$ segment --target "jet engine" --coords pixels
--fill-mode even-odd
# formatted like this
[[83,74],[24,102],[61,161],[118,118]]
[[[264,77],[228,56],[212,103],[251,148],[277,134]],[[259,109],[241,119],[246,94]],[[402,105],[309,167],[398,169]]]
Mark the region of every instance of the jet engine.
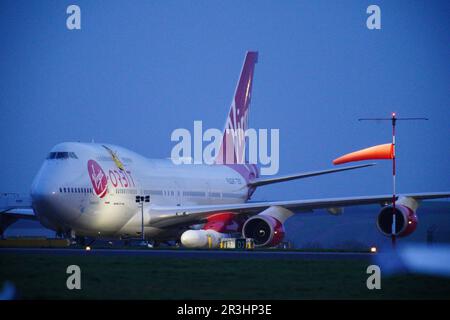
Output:
[[279,244],[284,239],[285,232],[283,224],[285,220],[293,214],[292,212],[282,207],[274,206],[265,210],[259,214],[248,219],[243,225],[242,232],[244,238],[253,238],[256,247],[273,247]]
[[[245,238],[253,238],[256,247],[272,247],[277,245],[283,240],[285,232],[283,224],[293,213],[285,208],[277,206],[272,206],[261,212],[261,213],[246,220],[242,227],[242,236]],[[221,213],[211,217],[205,225],[206,229],[193,230],[193,229],[185,231],[181,236],[181,241],[182,245],[188,248],[215,248],[219,246],[221,239],[225,238],[229,238],[235,234],[241,228],[237,228],[241,222],[231,213]]]
[[395,230],[394,235],[398,237],[403,237],[409,235],[415,231],[417,227],[418,219],[416,213],[418,207],[418,203],[414,198],[403,197],[396,201],[395,212],[393,206],[391,205],[383,207],[378,215],[377,220],[377,227],[379,231],[383,234],[387,236],[391,236],[392,234],[393,219],[395,216]]

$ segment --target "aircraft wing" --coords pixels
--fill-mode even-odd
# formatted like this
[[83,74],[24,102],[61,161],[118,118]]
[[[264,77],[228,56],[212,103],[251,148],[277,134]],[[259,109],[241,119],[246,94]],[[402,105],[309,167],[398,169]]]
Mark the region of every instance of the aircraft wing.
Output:
[[[186,225],[185,226],[202,223],[208,216],[221,212],[233,212],[236,214],[242,214],[253,215],[257,214],[271,206],[280,206],[297,213],[304,212],[310,212],[316,209],[322,209],[360,205],[375,204],[385,205],[392,201],[392,195],[384,195],[353,197],[300,200],[251,202],[236,204],[210,205],[182,206],[164,207],[166,206],[151,206],[152,216],[150,223],[152,226],[161,228]],[[438,193],[414,193],[397,195],[397,197],[411,197],[417,200],[444,198],[450,197],[450,192],[440,192]]]
[[15,218],[20,219],[37,219],[31,206],[31,198],[29,195],[25,195],[12,193],[5,193],[0,195],[0,218],[6,216]]
[[6,210],[4,211],[0,211],[0,215],[4,215],[11,216],[15,217],[19,219],[36,219],[36,217],[33,209],[31,208],[15,208],[13,209]]
[[35,220],[37,218],[31,206],[31,197],[28,195],[24,195],[12,193],[2,193],[0,196],[0,237],[2,237],[5,230],[19,219],[30,219]]

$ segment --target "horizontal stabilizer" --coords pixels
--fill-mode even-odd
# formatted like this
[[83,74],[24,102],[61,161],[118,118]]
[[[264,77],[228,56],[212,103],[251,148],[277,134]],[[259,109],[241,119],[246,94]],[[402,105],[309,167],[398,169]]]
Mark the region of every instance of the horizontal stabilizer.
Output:
[[316,171],[307,172],[275,177],[265,178],[258,178],[249,182],[249,185],[256,187],[276,183],[297,179],[307,178],[310,177],[327,174],[343,171],[351,170],[366,167],[375,165],[375,163],[371,163],[369,164],[358,165],[339,168]]

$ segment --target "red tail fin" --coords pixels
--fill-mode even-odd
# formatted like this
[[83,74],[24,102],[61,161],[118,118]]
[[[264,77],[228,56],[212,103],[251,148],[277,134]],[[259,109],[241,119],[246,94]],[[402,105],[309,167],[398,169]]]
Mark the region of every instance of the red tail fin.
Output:
[[250,107],[254,71],[258,56],[258,52],[252,52],[250,51],[246,53],[244,62],[231,106],[229,114],[226,121],[222,139],[222,143],[216,159],[216,163],[221,164],[228,164],[245,163],[245,138],[244,134],[248,127],[249,105]]

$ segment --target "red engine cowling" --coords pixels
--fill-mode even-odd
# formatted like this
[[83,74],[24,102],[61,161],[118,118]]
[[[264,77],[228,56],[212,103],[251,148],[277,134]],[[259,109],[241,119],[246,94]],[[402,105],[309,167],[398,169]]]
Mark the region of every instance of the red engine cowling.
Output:
[[244,218],[237,215],[232,212],[222,212],[214,214],[208,217],[206,222],[202,229],[207,230],[208,229],[223,233],[240,233],[242,226],[244,222]]
[[277,219],[273,217],[266,215],[259,215],[249,218],[244,224],[242,229],[242,233],[244,238],[253,238],[256,247],[272,247],[278,245],[283,240],[285,233],[284,227],[282,223]]
[[387,206],[382,209],[378,215],[377,220],[377,227],[379,231],[383,234],[387,236],[392,236],[392,228],[393,218],[395,214],[395,231],[394,235],[398,237],[404,237],[409,235],[415,231],[417,227],[418,219],[416,212],[418,204],[414,199],[410,198],[400,198],[396,203],[395,209],[395,213],[392,205]]

